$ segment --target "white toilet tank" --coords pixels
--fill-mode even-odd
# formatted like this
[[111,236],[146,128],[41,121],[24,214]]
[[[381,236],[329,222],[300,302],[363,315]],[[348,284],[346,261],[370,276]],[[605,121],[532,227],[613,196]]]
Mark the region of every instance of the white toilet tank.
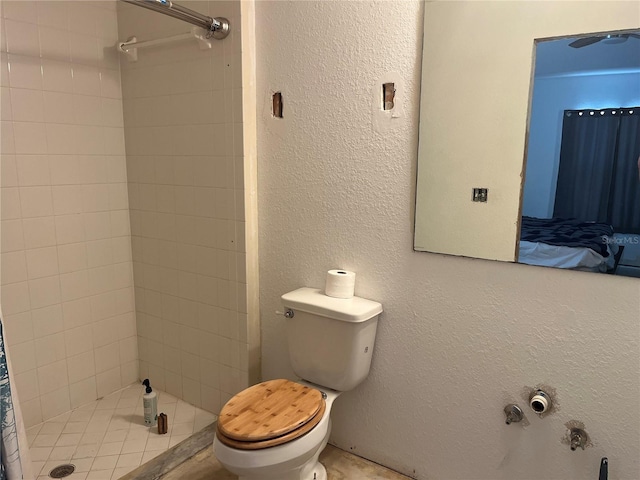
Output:
[[382,305],[377,302],[357,297],[342,299],[326,296],[320,289],[300,288],[282,296],[283,307],[293,312],[293,316],[286,319],[288,347],[294,372],[304,380],[339,391],[351,390],[366,378],[369,372],[379,315],[382,311]]

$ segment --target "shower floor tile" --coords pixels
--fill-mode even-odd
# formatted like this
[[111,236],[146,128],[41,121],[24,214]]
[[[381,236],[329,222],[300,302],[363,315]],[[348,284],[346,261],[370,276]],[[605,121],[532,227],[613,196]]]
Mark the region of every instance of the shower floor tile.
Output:
[[156,427],[144,426],[142,396],[145,389],[136,383],[122,390],[33,427],[27,430],[33,469],[38,480],[49,480],[49,472],[57,466],[67,463],[75,465],[75,472],[64,479],[71,480],[116,480],[215,421],[217,416],[193,406],[164,392],[158,391],[158,413],[165,413],[168,417],[168,434],[159,435]]

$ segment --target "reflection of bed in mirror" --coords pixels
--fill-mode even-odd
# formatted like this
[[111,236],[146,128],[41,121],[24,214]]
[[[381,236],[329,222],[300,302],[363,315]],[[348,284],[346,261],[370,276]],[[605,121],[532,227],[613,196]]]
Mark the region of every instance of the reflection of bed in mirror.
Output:
[[629,276],[640,277],[640,94],[640,39],[636,34],[612,45],[604,36],[542,40],[536,46],[535,82],[533,86],[529,137],[522,207],[522,229],[517,262],[528,264]]
[[518,262],[526,264],[605,273],[615,273],[625,246],[618,246],[615,241],[613,227],[607,223],[589,222],[583,222],[575,219],[549,218],[545,219],[523,216],[521,224],[521,232]]

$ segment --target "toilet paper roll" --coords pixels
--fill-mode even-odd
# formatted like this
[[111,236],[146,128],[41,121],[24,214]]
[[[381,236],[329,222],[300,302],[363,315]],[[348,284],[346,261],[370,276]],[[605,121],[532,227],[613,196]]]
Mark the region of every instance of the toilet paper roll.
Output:
[[355,279],[355,273],[350,271],[334,269],[327,272],[325,287],[325,295],[332,297],[346,299],[354,297]]

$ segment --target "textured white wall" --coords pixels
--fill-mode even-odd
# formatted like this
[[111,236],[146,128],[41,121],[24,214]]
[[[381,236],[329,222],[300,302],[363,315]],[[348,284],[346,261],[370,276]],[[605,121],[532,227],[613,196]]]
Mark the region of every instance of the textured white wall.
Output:
[[[363,384],[341,396],[334,406],[332,443],[421,479],[596,479],[600,456],[610,457],[612,479],[639,479],[640,424],[638,418],[640,387],[640,285],[638,280],[412,252],[413,206],[416,163],[422,12],[419,2],[256,2],[258,104],[264,105],[258,119],[260,270],[264,379],[293,375],[288,360],[283,319],[275,314],[281,294],[301,286],[323,287],[326,269],[339,267],[357,271],[356,295],[383,302],[385,310],[380,321],[371,373]],[[373,128],[371,92],[389,72],[399,72],[405,86],[404,113],[384,134]],[[504,425],[503,405],[514,400],[524,407],[523,388],[545,383],[556,388],[560,411],[542,420],[525,410],[531,426]],[[593,447],[573,453],[562,441],[568,420],[581,420],[593,438]],[[283,91],[285,119],[277,120],[269,117],[270,93]],[[474,40],[459,33],[460,42]]]

